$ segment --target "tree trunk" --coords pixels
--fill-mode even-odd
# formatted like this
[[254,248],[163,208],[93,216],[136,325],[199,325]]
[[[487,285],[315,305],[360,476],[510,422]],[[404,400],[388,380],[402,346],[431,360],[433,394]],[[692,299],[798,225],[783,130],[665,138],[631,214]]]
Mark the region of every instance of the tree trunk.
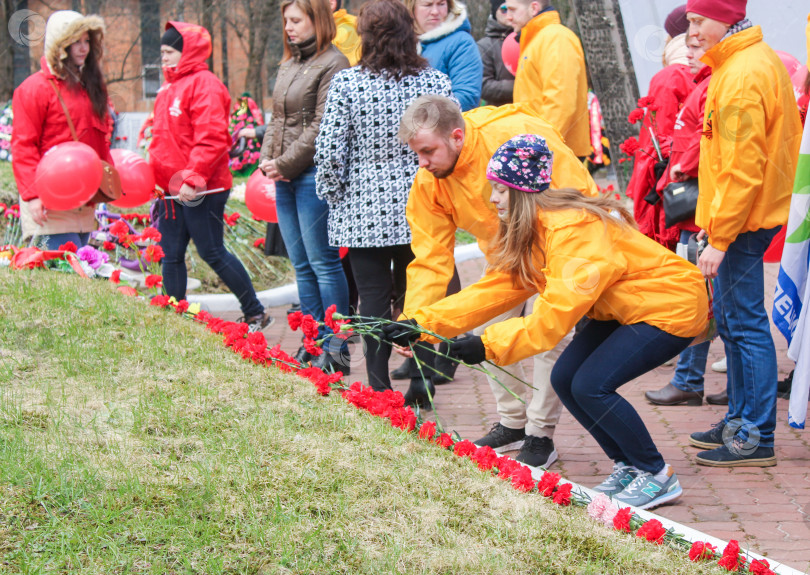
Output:
[[628,177],[624,174],[617,160],[619,156],[618,146],[628,137],[637,135],[637,128],[627,122],[627,116],[636,107],[639,94],[633,65],[625,32],[619,4],[619,0],[573,0],[573,6],[580,33],[580,37],[585,51],[589,74],[595,93],[599,99],[606,131],[611,144],[612,155],[620,189],[625,190]]
[[219,9],[220,7],[220,21],[221,27],[220,31],[221,41],[222,78],[222,81],[226,87],[229,87],[229,73],[228,50],[228,38],[227,11],[228,2],[220,2]]
[[279,8],[278,0],[259,0],[251,3],[253,9],[250,14],[250,25],[248,39],[248,65],[245,84],[252,96],[261,107],[263,98],[265,85],[263,76],[265,57],[270,36],[271,23],[273,16],[277,15]]
[[[11,35],[16,32],[9,29],[9,21],[14,11],[11,0],[0,0],[0,16],[2,16],[3,28],[3,32],[0,36],[0,105],[11,98],[14,88],[14,68],[13,64],[14,54],[14,40]],[[9,34],[4,32],[9,30]]]
[[212,44],[212,51],[210,56],[208,57],[207,62],[209,70],[214,71],[214,64],[213,45],[215,37],[214,28],[214,19],[215,5],[214,0],[202,0],[202,26],[210,33]]

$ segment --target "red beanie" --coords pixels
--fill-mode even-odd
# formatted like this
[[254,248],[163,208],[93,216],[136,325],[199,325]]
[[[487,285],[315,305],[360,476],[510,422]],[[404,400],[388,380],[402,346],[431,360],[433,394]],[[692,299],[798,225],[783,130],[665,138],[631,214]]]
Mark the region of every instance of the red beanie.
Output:
[[688,0],[686,9],[687,13],[691,12],[726,24],[733,25],[745,18],[747,0]]

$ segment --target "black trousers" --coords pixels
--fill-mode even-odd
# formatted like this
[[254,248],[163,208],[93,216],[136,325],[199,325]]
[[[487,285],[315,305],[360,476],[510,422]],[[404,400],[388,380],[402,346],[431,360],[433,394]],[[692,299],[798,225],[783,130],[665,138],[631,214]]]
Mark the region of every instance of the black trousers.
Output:
[[[406,285],[406,269],[414,256],[409,244],[382,247],[364,248],[349,248],[352,269],[359,297],[359,315],[392,319],[392,307],[402,309]],[[392,348],[389,344],[383,343],[369,336],[364,336],[364,347],[369,386],[380,392],[391,387],[388,366]]]

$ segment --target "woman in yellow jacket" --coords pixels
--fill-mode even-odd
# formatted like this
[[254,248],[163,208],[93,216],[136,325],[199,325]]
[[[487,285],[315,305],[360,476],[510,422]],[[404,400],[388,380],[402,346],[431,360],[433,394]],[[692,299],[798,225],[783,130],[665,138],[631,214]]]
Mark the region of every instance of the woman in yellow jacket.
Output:
[[502,313],[535,293],[540,293],[531,315],[491,325],[481,336],[463,338],[451,344],[449,353],[470,364],[490,360],[502,366],[553,348],[584,314],[592,318],[558,359],[551,375],[552,384],[564,405],[591,434],[614,463],[614,472],[595,489],[624,503],[647,509],[678,498],[682,491],[673,469],[666,464],[636,410],[615,391],[622,385],[681,353],[705,328],[709,309],[704,282],[698,268],[636,231],[631,215],[612,199],[584,197],[579,191],[550,189],[552,154],[541,136],[525,135],[512,138],[497,150],[488,165],[487,178],[494,182],[491,199],[501,219],[491,252],[489,271],[479,282],[450,297],[416,311],[411,319],[384,327],[384,338],[401,346],[422,336],[422,328],[445,337],[454,337]]

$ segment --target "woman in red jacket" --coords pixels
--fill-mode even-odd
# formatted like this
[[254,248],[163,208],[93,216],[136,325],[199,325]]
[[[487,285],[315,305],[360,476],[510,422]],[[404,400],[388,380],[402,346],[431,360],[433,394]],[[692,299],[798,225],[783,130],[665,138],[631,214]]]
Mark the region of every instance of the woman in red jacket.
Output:
[[[711,68],[700,61],[705,51],[695,37],[688,37],[686,43],[688,50],[687,56],[696,86],[686,99],[674,125],[669,167],[656,186],[660,194],[668,183],[675,181],[683,181],[698,177],[698,164],[700,153],[700,142],[703,130],[704,112],[708,86],[711,76]],[[687,405],[698,406],[702,404],[704,393],[704,376],[710,344],[707,341],[691,347],[681,353],[672,379],[667,385],[658,390],[645,392],[645,397],[651,403],[658,405]],[[675,252],[689,260],[689,237],[701,230],[695,224],[693,217],[668,229],[677,232],[679,239]],[[714,404],[728,403],[723,393],[707,396],[707,402]],[[664,230],[664,212],[661,209],[659,227]],[[692,254],[692,262],[696,263],[697,254]]]
[[[157,186],[178,199],[159,201],[158,227],[162,235],[160,244],[166,254],[163,263],[163,282],[167,294],[178,299],[185,299],[187,276],[185,255],[189,240],[193,239],[200,256],[218,275],[239,300],[244,315],[240,320],[249,324],[252,331],[264,329],[273,319],[265,312],[242,263],[225,249],[223,238],[224,225],[223,216],[232,181],[228,165],[231,140],[228,130],[230,99],[228,90],[217,77],[208,70],[206,60],[212,50],[211,38],[206,29],[198,25],[179,22],[168,22],[161,40],[161,61],[165,80],[156,97],[149,155]],[[221,190],[210,194],[201,193],[209,190]]]
[[42,238],[48,250],[55,249],[69,241],[80,247],[88,244],[90,233],[97,228],[93,204],[65,211],[46,210],[41,203],[36,183],[36,169],[43,155],[55,145],[74,140],[57,91],[61,95],[75,128],[78,140],[90,146],[102,160],[113,163],[109,150],[112,124],[108,111],[108,95],[100,64],[104,27],[103,20],[98,16],[83,16],[77,12],[65,10],[54,12],[49,18],[46,27],[44,49],[40,71],[28,77],[14,92],[12,105],[14,112],[12,139],[13,170],[20,196],[21,220],[24,238]]

